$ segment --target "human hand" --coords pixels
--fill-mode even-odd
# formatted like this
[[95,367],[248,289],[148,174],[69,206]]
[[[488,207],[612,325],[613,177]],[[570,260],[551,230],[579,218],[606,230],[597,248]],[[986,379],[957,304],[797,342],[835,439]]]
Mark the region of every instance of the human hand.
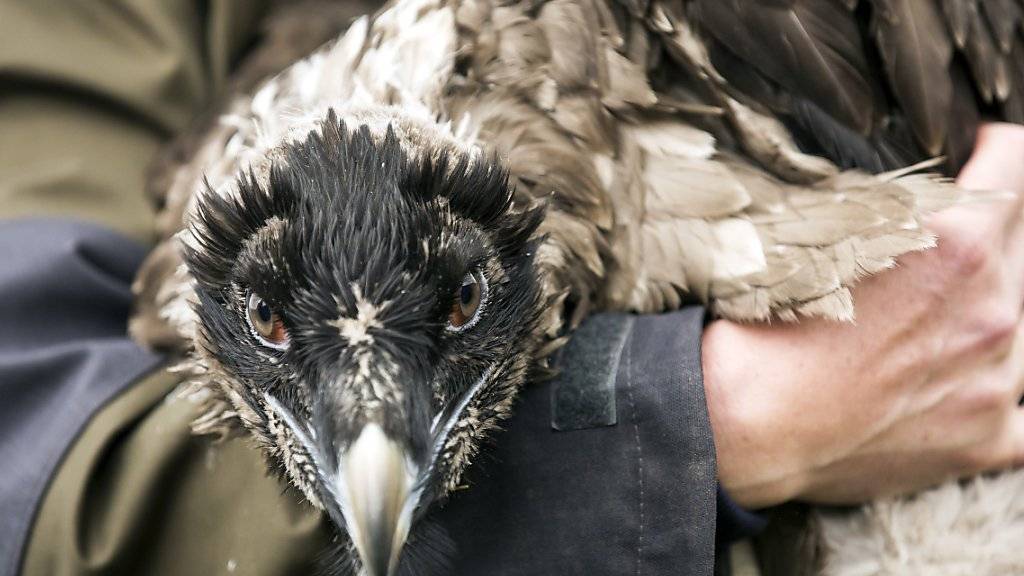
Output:
[[965,188],[1008,189],[1017,193],[1012,200],[958,206],[934,215],[928,225],[938,236],[938,248],[901,257],[898,268],[862,281],[853,291],[858,313],[855,325],[816,320],[784,325],[741,325],[719,319],[705,330],[702,350],[706,393],[718,457],[719,481],[738,504],[755,509],[793,499],[822,503],[854,503],[884,495],[917,490],[947,479],[1024,464],[1024,414],[1017,404],[1024,390],[1024,325],[1021,320],[1024,297],[1024,127],[994,124],[981,129],[973,156],[957,181]]

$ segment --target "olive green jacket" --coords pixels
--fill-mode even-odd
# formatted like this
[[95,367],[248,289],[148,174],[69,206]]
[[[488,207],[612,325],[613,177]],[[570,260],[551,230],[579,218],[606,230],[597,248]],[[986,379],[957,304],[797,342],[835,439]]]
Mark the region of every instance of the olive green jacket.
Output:
[[[11,0],[0,4],[0,219],[63,218],[87,221],[118,232],[145,245],[154,241],[154,208],[143,192],[146,168],[155,152],[175,133],[181,131],[222,90],[233,64],[256,37],[265,2],[245,0],[183,0],[98,2],[94,0]],[[242,439],[215,444],[187,432],[195,411],[191,402],[172,399],[179,379],[147,361],[121,355],[109,359],[144,372],[117,376],[139,381],[105,405],[84,427],[48,482],[26,542],[6,542],[0,557],[0,573],[20,560],[22,573],[31,575],[140,574],[290,574],[308,572],[330,535],[318,514],[294,497],[281,497],[281,483],[266,476],[260,455]],[[62,424],[72,416],[70,407],[55,418]],[[203,545],[181,545],[200,538]]]

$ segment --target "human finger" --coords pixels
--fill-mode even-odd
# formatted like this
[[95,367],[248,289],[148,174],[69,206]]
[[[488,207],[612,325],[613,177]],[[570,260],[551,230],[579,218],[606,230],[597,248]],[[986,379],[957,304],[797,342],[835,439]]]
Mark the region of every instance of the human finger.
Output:
[[956,185],[969,190],[979,190],[1012,192],[1006,203],[994,201],[988,206],[990,216],[997,218],[1004,225],[999,228],[1005,240],[1002,246],[1016,256],[1018,251],[1024,250],[1020,240],[1024,210],[1024,126],[1002,123],[988,123],[979,128],[975,147],[969,160],[958,176]]
[[967,189],[988,190],[1009,190],[1019,194],[1024,193],[1024,126],[1002,123],[990,123],[984,125],[979,129],[974,151],[957,178],[957,184]]

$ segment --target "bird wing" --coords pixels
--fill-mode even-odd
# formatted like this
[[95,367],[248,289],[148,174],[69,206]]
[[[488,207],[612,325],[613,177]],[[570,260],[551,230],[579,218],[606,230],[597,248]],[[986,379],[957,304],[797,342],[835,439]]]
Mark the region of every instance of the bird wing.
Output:
[[[801,153],[785,124],[765,107],[743,104],[743,92],[718,71],[697,25],[712,17],[681,2],[604,2],[600,0],[556,0],[508,5],[490,0],[462,0],[456,4],[463,50],[456,68],[467,71],[448,104],[453,117],[471,116],[479,128],[479,139],[503,152],[525,202],[546,200],[550,211],[542,231],[549,237],[540,255],[555,293],[565,293],[575,321],[594,308],[650,312],[676,308],[689,299],[707,302],[720,315],[739,320],[795,319],[807,315],[850,321],[854,313],[849,287],[860,278],[892,266],[897,256],[932,246],[934,239],[921,224],[928,213],[962,200],[963,194],[942,177],[903,170],[880,174],[841,169],[833,160]],[[834,61],[818,65],[837,69],[814,89],[842,100],[851,120],[861,113],[860,96],[843,96],[844,90],[868,94],[885,81],[878,67],[846,71]],[[763,6],[783,3],[733,5],[743,18],[757,18]],[[762,19],[761,36],[772,36],[786,22]],[[765,63],[796,75],[802,61]],[[851,27],[849,44],[861,42],[860,31]],[[711,9],[717,19],[728,2]]]
[[[892,265],[896,256],[933,245],[921,222],[928,212],[961,200],[963,194],[941,178],[905,171],[877,174],[842,169],[847,155],[874,153],[889,160],[930,158],[906,142],[919,140],[930,151],[938,133],[948,140],[956,95],[947,99],[924,88],[934,79],[940,89],[948,80],[935,66],[950,64],[949,51],[927,44],[931,34],[951,34],[958,51],[993,40],[992,62],[1017,49],[1021,38],[989,26],[994,8],[980,2],[944,2],[941,10],[926,13],[950,24],[948,33],[899,0],[873,0],[871,22],[858,24],[867,2],[827,0],[775,0],[761,3],[690,0],[396,0],[370,20],[359,21],[347,34],[255,90],[237,96],[168,179],[165,225],[168,236],[178,230],[204,178],[216,193],[230,194],[235,176],[243,166],[265,171],[277,142],[304,134],[329,109],[384,104],[446,124],[453,138],[495,149],[504,156],[517,189],[517,205],[547,202],[550,211],[540,230],[548,236],[538,255],[551,304],[551,335],[559,334],[566,309],[573,325],[594,308],[645,311],[672,310],[688,300],[705,301],[720,315],[740,320],[793,319],[805,314],[845,320],[854,317],[849,288],[857,279]],[[161,246],[145,265],[137,285],[142,313],[133,324],[133,333],[156,344],[188,342],[192,323],[189,279],[172,244]],[[796,144],[801,125],[842,143],[807,154]],[[992,100],[1012,113],[1022,89],[993,80]],[[773,41],[789,45],[790,56],[765,60],[780,49]],[[871,58],[872,46],[887,52],[880,67]],[[730,45],[737,29],[752,38]],[[898,26],[910,27],[913,37],[897,35]],[[913,68],[906,76],[888,71]]]
[[[709,1],[635,3],[623,0],[631,27],[643,26],[673,62],[657,64],[671,70],[677,67],[706,82],[696,87],[689,81],[682,90],[647,66],[658,95],[698,93],[721,108],[727,129],[703,122],[718,140],[715,154],[648,143],[665,137],[640,127],[632,128],[642,152],[646,194],[632,261],[652,260],[638,275],[655,281],[635,286],[628,308],[657,309],[672,286],[687,282],[687,291],[710,303],[720,315],[740,320],[793,319],[804,314],[852,320],[853,308],[849,287],[862,277],[893,266],[895,256],[932,246],[934,240],[921,224],[928,213],[966,199],[948,181],[906,169],[943,152],[951,156],[953,168],[967,156],[981,111],[1019,122],[1018,109],[1024,98],[1024,74],[1016,74],[1016,84],[1002,73],[987,91],[980,71],[1021,65],[1012,58],[1024,40],[1024,4],[1016,0],[983,1],[873,0],[780,0],[767,2]],[[675,254],[695,263],[700,245],[711,262],[682,275],[662,265]],[[705,206],[690,190],[705,191],[713,188],[721,193],[711,211],[694,215],[693,206]],[[816,134],[818,157],[807,157],[795,144],[802,131]],[[704,162],[704,171],[677,169],[679,157]],[[849,165],[876,171],[887,166],[896,170],[876,175],[839,169]],[[964,34],[952,22],[958,10],[971,28]],[[973,43],[998,47],[982,53],[971,47]],[[746,206],[722,216],[748,196]]]

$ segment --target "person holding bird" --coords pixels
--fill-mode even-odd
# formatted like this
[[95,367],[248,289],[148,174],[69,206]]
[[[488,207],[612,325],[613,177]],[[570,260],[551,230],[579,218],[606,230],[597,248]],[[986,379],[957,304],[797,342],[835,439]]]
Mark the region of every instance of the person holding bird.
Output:
[[[815,62],[778,60],[809,80],[790,83],[741,43],[730,44],[721,6],[694,1],[684,14],[658,2],[644,8],[601,4],[593,23],[575,2],[554,1],[539,7],[403,1],[355,24],[342,39],[314,52],[349,23],[336,5],[315,22],[277,11],[254,48],[261,6],[76,6],[70,10],[7,8],[4,37],[19,39],[0,140],[3,169],[0,304],[17,329],[0,341],[0,450],[9,465],[0,478],[0,574],[178,573],[491,574],[709,573],[728,564],[728,543],[766,529],[751,512],[787,502],[848,505],[925,489],[947,480],[1015,467],[1022,461],[1020,313],[1024,292],[1022,217],[1024,127],[973,119],[970,131],[957,131],[950,101],[917,91],[911,79],[853,68],[888,95],[866,91],[887,123],[860,126],[828,103]],[[825,7],[862,42],[877,42],[884,67],[914,56],[888,40],[910,21],[879,10],[872,26],[834,2]],[[216,122],[202,123],[165,154],[150,183],[160,215],[140,195],[145,164],[163,140],[210,104],[235,65],[241,67]],[[986,102],[956,103],[1013,120],[1020,87],[999,85]],[[944,150],[958,185],[902,168]],[[960,49],[953,24],[919,60],[929,66]],[[221,445],[190,435],[189,428],[226,435]],[[826,543],[845,525],[822,515]],[[132,330],[146,351],[125,334],[134,279]],[[175,374],[163,371],[167,359],[187,359]],[[748,27],[763,13],[737,9]],[[944,25],[930,12],[912,22]],[[972,86],[954,74],[949,90]],[[1012,549],[993,556],[1014,566]],[[967,189],[1002,191],[971,198]]]

